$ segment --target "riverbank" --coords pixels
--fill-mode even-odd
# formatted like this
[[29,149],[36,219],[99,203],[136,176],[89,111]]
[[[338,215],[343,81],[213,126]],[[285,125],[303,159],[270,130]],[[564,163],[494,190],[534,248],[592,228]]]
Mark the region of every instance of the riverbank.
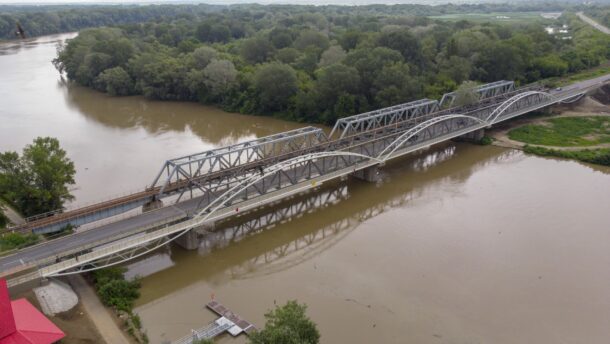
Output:
[[[599,102],[594,99],[588,97],[576,106],[559,106],[552,109],[550,114],[544,114],[530,115],[523,118],[505,123],[489,131],[488,135],[492,137],[494,146],[523,150],[524,152],[541,156],[550,156],[577,160],[585,162],[606,165],[606,157],[610,152],[610,137],[608,131],[610,119],[610,107]],[[598,130],[594,126],[599,126]]]
[[101,334],[101,336],[106,343],[119,344],[130,344],[130,341],[126,337],[111,314],[102,304],[91,286],[86,282],[82,276],[78,275],[69,276],[70,283],[80,298],[80,302],[90,317],[92,322]]

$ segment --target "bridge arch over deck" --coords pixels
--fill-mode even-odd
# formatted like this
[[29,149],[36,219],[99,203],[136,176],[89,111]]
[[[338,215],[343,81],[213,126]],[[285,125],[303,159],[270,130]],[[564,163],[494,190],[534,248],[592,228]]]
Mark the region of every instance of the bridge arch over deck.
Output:
[[513,105],[519,101],[528,97],[537,95],[546,98],[550,100],[554,100],[558,103],[562,103],[567,104],[575,102],[581,99],[585,94],[585,92],[579,93],[564,99],[544,91],[528,91],[516,95],[508,99],[498,106],[485,120],[491,125],[497,122],[500,117]]
[[[57,263],[61,266],[54,270],[43,274],[43,277],[51,277],[62,276],[92,271],[120,264],[147,254],[175,240],[188,232],[195,227],[203,225],[215,212],[224,207],[226,203],[236,198],[247,188],[261,180],[278,172],[289,168],[312,160],[336,156],[351,157],[356,157],[375,162],[381,163],[382,161],[374,157],[352,152],[344,151],[333,151],[331,152],[322,152],[312,153],[287,160],[268,167],[259,175],[254,175],[244,179],[221,195],[193,216],[193,221],[184,228],[180,228],[180,223],[175,225],[177,228],[172,233],[155,236],[146,241],[135,244],[128,245],[121,250],[108,254],[103,254],[93,259],[77,260],[73,260],[71,264],[67,264]],[[129,250],[134,250],[135,254],[125,254]],[[96,265],[96,263],[105,259],[107,260],[100,265]],[[109,261],[113,257],[117,257],[117,260]],[[151,247],[145,246],[152,243]],[[118,242],[116,246],[121,245]]]
[[451,114],[433,118],[421,123],[406,131],[398,137],[377,155],[377,159],[384,161],[388,160],[394,152],[416,135],[432,126],[439,124],[443,122],[453,120],[459,118],[469,119],[482,124],[486,125],[489,123],[479,118],[472,116],[457,114]]

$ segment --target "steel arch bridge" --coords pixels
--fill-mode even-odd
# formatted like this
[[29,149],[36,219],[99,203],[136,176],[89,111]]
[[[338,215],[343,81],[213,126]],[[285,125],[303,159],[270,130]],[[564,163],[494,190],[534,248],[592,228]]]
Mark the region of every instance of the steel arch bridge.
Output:
[[[256,208],[317,187],[321,183],[380,166],[392,159],[447,140],[483,130],[499,122],[555,104],[577,101],[588,91],[610,81],[607,77],[562,91],[551,90],[535,85],[515,89],[514,85],[501,82],[480,86],[479,103],[461,107],[443,108],[436,102],[424,99],[341,119],[328,136],[319,128],[307,127],[208,151],[169,160],[164,164],[151,185],[143,191],[106,202],[33,220],[17,230],[33,231],[39,233],[52,232],[68,224],[81,225],[153,202],[167,202],[154,211],[136,214],[126,219],[108,223],[87,232],[108,234],[100,240],[89,233],[77,233],[78,240],[87,243],[79,246],[70,241],[71,237],[47,244],[49,254],[42,258],[27,259],[29,253],[38,249],[28,249],[16,253],[25,257],[29,266],[37,266],[39,275],[46,277],[88,271],[121,263],[141,256],[186,234],[191,229]],[[153,217],[161,221],[145,220]]]

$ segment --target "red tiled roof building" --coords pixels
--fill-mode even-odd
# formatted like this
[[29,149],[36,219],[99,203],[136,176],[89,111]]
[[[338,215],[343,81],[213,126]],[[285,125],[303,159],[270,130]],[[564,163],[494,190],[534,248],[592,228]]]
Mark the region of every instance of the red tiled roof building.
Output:
[[0,279],[0,344],[49,344],[54,343],[65,337],[65,334],[30,303],[26,299],[10,300],[6,282],[4,279]]

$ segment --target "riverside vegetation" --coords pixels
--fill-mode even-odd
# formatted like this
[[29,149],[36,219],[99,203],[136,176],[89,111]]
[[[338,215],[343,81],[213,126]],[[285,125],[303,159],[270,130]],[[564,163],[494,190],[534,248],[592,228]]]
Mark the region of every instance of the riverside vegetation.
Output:
[[197,101],[240,113],[275,115],[291,120],[332,124],[340,117],[425,97],[437,98],[466,81],[489,82],[504,79],[515,80],[521,84],[583,71],[598,66],[610,58],[610,37],[591,28],[569,13],[561,17],[557,23],[569,25],[573,39],[564,40],[545,33],[543,24],[535,21],[527,24],[476,23],[462,20],[455,22],[435,20],[410,13],[407,9],[432,10],[426,6],[394,7],[380,5],[371,7],[246,6],[228,7],[221,11],[178,17],[166,17],[156,21],[85,30],[59,50],[55,66],[77,83],[114,95],[141,94],[151,99]]
[[527,153],[543,156],[550,156],[577,160],[600,165],[610,166],[610,148],[605,148],[574,150],[562,150],[545,147],[535,146],[536,145],[563,147],[584,147],[602,144],[610,142],[610,117],[592,116],[590,117],[569,117],[549,119],[544,125],[534,124],[522,126],[509,131],[508,135],[510,139],[526,143],[524,150]]
[[96,270],[91,273],[92,281],[99,297],[103,304],[114,309],[119,316],[125,319],[124,325],[127,332],[135,338],[139,343],[148,343],[148,339],[147,334],[141,331],[142,325],[139,316],[133,312],[134,303],[140,295],[140,283],[138,278],[131,281],[126,280],[124,276],[127,268],[119,267],[110,267],[104,269]]
[[[9,151],[0,153],[0,198],[18,211],[24,216],[31,216],[63,208],[64,202],[73,199],[67,187],[74,184],[75,167],[72,161],[67,157],[67,153],[61,148],[58,139],[47,137],[40,137],[35,139],[33,143],[25,147],[21,155],[16,152]],[[26,247],[38,243],[41,238],[37,234],[5,233],[0,237],[0,252]],[[0,230],[9,223],[0,210]]]

